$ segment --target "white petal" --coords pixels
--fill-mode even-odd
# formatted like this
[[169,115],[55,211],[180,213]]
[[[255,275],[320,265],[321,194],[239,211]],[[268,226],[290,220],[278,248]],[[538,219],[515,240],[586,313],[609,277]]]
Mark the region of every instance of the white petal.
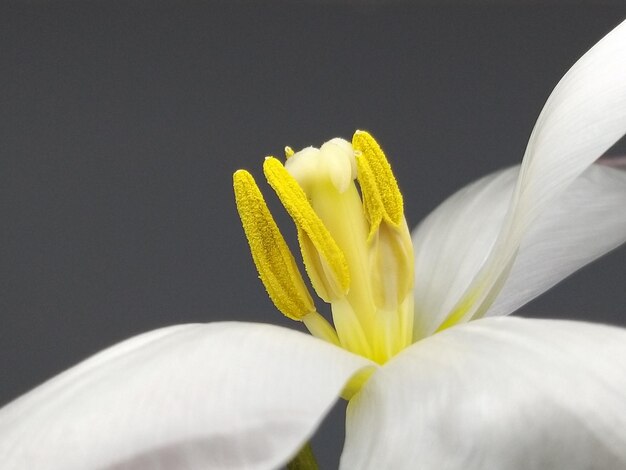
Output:
[[459,319],[467,319],[483,315],[504,281],[523,236],[536,217],[550,204],[595,160],[626,133],[626,21],[617,27],[590,50],[572,67],[555,88],[544,107],[532,132],[523,161],[519,179],[508,216],[496,243],[480,273],[469,287],[457,306]]
[[[592,165],[578,178],[538,217],[525,234],[509,275],[495,301],[487,312],[487,316],[508,314],[549,288],[576,270],[626,241],[626,172],[600,165]],[[415,294],[416,302],[415,337],[420,338],[432,334],[439,326],[478,273],[496,240],[512,195],[519,168],[514,167],[483,178],[457,192],[442,204],[420,224],[413,234],[416,262],[416,279]]]
[[3,469],[39,469],[79,470],[96,468],[205,469],[263,469],[275,467],[288,460],[311,435],[334,402],[348,379],[369,361],[306,335],[270,325],[235,323],[215,323],[204,325],[184,325],[158,330],[130,339],[99,354],[56,377],[0,410],[0,452]]
[[626,468],[626,329],[576,322],[499,317],[479,320],[451,328],[415,344],[392,360],[374,375],[348,405],[347,438],[341,462],[341,469],[376,469],[497,470],[560,469],[577,470]]
[[626,242],[626,172],[593,164],[533,223],[524,237],[510,273],[493,305],[487,311],[486,316],[505,315],[514,311],[575,271],[607,252]]
[[431,335],[439,326],[475,277],[489,254],[501,228],[513,191],[519,168],[518,166],[484,177],[465,187],[451,196],[432,212],[412,233],[415,257],[415,305],[414,338],[420,338]]

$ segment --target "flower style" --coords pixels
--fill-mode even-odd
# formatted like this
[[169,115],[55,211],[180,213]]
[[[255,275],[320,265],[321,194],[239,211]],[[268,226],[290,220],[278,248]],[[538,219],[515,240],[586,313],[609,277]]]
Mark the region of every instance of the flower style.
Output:
[[293,257],[279,231],[251,174],[240,169],[233,178],[237,205],[259,275],[276,307],[289,318],[303,321],[313,336],[269,325],[236,322],[174,326],[143,334],[106,350],[45,383],[0,410],[0,453],[3,468],[72,469],[97,468],[275,468],[287,462],[310,437],[339,395],[348,400],[346,440],[340,466],[346,469],[448,469],[625,468],[626,460],[626,329],[580,322],[520,319],[505,316],[582,266],[626,241],[626,171],[592,163],[626,133],[626,21],[603,39],[574,65],[551,94],[531,135],[522,165],[491,174],[457,192],[425,219],[410,236],[403,213],[402,198],[384,153],[370,134],[357,130],[351,143],[340,139],[295,153],[288,147],[286,164],[270,156],[263,165],[266,178],[296,224],[303,262],[315,293],[332,307],[332,324],[318,312]]

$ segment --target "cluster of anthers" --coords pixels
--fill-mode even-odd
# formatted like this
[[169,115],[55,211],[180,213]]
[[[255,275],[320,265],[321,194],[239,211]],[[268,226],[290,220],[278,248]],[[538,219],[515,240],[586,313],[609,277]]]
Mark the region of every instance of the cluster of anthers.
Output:
[[237,207],[256,267],[269,296],[277,308],[287,317],[303,322],[313,335],[382,364],[413,342],[413,248],[403,209],[403,200],[390,166],[381,148],[369,133],[357,130],[350,142],[337,138],[323,144],[319,149],[310,147],[296,153],[289,147],[285,148],[286,164],[273,157],[266,157],[263,168],[266,179],[295,223],[303,262],[314,290],[323,301],[331,305],[333,324],[326,320],[317,310],[290,250],[278,228],[252,175],[243,169],[233,175]]

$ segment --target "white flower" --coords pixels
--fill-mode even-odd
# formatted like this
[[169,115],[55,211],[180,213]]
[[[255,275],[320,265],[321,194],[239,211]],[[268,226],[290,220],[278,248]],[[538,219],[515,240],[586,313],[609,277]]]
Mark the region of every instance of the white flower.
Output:
[[318,150],[288,151],[287,169],[276,159],[265,160],[266,176],[297,225],[304,261],[315,291],[332,306],[333,326],[319,314],[251,175],[239,171],[235,177],[238,206],[261,278],[278,309],[303,322],[317,338],[274,326],[239,323],[176,326],[147,333],[110,348],[54,378],[0,410],[0,461],[3,469],[174,468],[274,468],[288,461],[310,437],[340,394],[348,399],[347,434],[341,465],[343,469],[609,469],[626,468],[626,329],[577,322],[507,318],[508,314],[578,268],[626,241],[626,172],[592,163],[626,132],[626,23],[620,25],[577,62],[556,87],[538,119],[521,166],[492,174],[455,193],[418,226],[411,245],[402,210],[402,199],[382,152],[368,133],[357,132],[352,143],[334,139]]

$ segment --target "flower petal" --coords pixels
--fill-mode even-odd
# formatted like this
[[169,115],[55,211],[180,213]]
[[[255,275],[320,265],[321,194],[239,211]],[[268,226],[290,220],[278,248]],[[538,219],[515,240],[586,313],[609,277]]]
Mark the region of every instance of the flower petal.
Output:
[[[578,178],[532,224],[523,238],[509,275],[494,303],[487,311],[487,316],[508,314],[583,266],[626,241],[626,172],[602,165],[592,165]],[[517,166],[487,176],[462,189],[445,201],[418,226],[413,235],[416,260],[416,281],[415,292],[416,302],[415,337],[420,338],[432,334],[438,328],[477,274],[493,246],[503,223],[519,170]]]
[[590,164],[626,133],[626,22],[623,22],[585,54],[567,73],[558,84],[547,101],[532,132],[525,154],[516,188],[508,215],[496,242],[483,267],[450,314],[447,325],[483,315],[502,285],[525,233],[532,223],[548,205],[572,183]]
[[63,469],[110,468],[250,469],[275,467],[288,460],[311,435],[353,374],[370,363],[366,360],[306,335],[270,325],[235,323],[215,323],[204,325],[184,325],[156,330],[121,343],[72,368],[16,400],[0,410],[0,452],[3,469]]
[[569,275],[600,256],[626,242],[626,172],[598,165],[592,165],[533,223],[524,237],[508,278],[494,303],[487,311],[486,316],[505,315],[511,313]]
[[475,277],[492,249],[503,223],[519,170],[519,166],[491,174],[478,180],[455,193],[434,210],[414,231],[412,236],[415,256],[415,305],[414,338],[422,338],[435,332]]
[[343,469],[433,469],[442,470],[566,468],[570,470],[626,468],[626,329],[579,322],[498,317],[480,320],[448,329],[413,345],[379,370],[348,405],[347,438],[341,463]]

